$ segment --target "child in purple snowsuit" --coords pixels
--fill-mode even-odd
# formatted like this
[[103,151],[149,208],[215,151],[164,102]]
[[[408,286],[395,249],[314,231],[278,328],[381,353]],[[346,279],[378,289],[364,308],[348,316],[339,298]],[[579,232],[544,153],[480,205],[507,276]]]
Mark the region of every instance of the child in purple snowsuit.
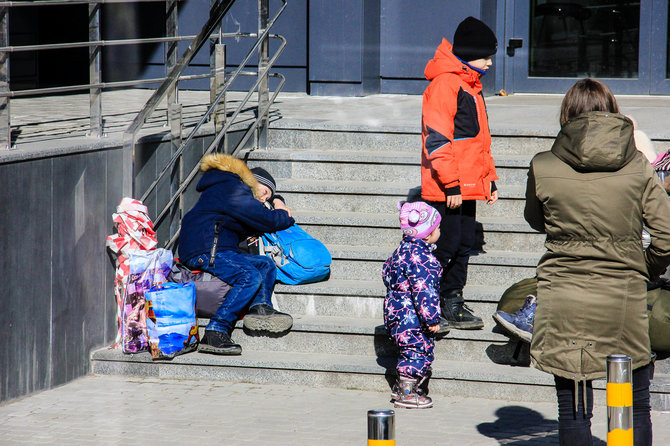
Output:
[[434,341],[432,337],[439,329],[440,314],[439,286],[442,270],[440,263],[432,253],[435,243],[439,238],[441,216],[437,210],[423,202],[400,204],[400,225],[403,232],[403,238],[400,245],[383,265],[383,279],[387,292],[384,303],[384,316],[385,326],[399,350],[397,368],[399,379],[391,394],[397,407],[425,408],[432,407],[432,400],[421,392],[418,388],[429,371],[433,358]]

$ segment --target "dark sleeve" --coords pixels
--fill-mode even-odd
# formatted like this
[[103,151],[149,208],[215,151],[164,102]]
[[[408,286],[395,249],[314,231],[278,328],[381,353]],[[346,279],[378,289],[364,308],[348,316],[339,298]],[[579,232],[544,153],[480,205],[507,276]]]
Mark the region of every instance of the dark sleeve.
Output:
[[651,237],[651,243],[648,248],[644,251],[645,260],[651,280],[655,280],[663,273],[670,263],[670,201],[665,191],[651,165],[645,164],[645,173],[648,179],[643,194],[642,201],[643,219],[647,230]]
[[275,232],[281,230],[286,229],[296,222],[285,210],[271,210],[265,207],[261,202],[254,198],[250,188],[245,186],[230,197],[230,206],[226,213],[251,230],[264,233],[269,232]]
[[533,165],[531,161],[531,165],[528,174],[526,190],[526,200],[524,212],[524,217],[531,227],[539,232],[544,233],[545,231],[545,225],[542,205],[536,194],[536,186]]
[[446,196],[450,196],[461,195],[460,185],[456,185],[458,186],[449,187],[445,189],[445,194]]

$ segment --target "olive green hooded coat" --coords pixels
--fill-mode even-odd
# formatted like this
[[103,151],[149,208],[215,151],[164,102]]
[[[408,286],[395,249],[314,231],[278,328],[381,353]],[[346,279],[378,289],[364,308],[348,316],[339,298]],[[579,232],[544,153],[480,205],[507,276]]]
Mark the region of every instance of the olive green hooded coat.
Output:
[[[530,357],[537,369],[569,379],[590,380],[604,377],[606,373],[606,357],[611,354],[627,354],[633,358],[633,369],[651,362],[646,301],[646,282],[660,274],[670,262],[670,201],[648,160],[635,149],[632,123],[624,115],[602,112],[590,112],[576,117],[563,125],[550,151],[537,154],[532,160],[527,184],[525,218],[534,229],[547,234],[545,245],[547,250],[537,266],[538,286],[537,306]],[[646,251],[642,250],[641,237],[643,221],[652,237],[652,243]]]

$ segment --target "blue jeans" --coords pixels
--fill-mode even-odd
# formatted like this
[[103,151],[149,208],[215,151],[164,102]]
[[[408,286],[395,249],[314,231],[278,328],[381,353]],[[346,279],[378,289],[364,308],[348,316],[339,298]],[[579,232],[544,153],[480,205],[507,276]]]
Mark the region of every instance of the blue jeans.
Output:
[[276,266],[271,259],[263,255],[254,255],[230,251],[216,252],[215,261],[213,267],[209,266],[210,254],[204,254],[182,261],[185,265],[191,269],[209,272],[229,284],[231,288],[220,307],[210,321],[206,328],[208,330],[230,333],[241,312],[250,307],[260,304],[266,304],[271,306],[271,297],[276,278]]

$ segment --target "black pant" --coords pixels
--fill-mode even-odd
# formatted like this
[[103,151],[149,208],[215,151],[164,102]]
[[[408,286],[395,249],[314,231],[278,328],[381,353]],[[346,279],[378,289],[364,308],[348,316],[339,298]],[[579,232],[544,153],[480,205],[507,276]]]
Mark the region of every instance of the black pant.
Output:
[[[574,407],[574,381],[560,377],[554,376],[558,402],[559,444],[563,446],[593,446],[593,441],[591,431],[591,422],[593,406],[593,390],[591,381],[587,381],[586,391],[587,403],[586,412],[583,406],[583,385],[579,382],[578,391],[578,408],[576,414]],[[633,371],[632,377],[633,399],[633,422],[634,442],[635,446],[652,446],[652,434],[650,396],[649,391],[650,381],[653,376],[654,364],[650,363]]]
[[462,290],[466,284],[468,264],[471,251],[475,243],[476,221],[476,200],[464,200],[461,206],[455,209],[448,209],[445,202],[427,202],[439,211],[442,219],[440,225],[441,236],[437,243],[437,248],[433,253],[441,264],[443,268],[443,272],[440,287],[440,295],[445,296]]

